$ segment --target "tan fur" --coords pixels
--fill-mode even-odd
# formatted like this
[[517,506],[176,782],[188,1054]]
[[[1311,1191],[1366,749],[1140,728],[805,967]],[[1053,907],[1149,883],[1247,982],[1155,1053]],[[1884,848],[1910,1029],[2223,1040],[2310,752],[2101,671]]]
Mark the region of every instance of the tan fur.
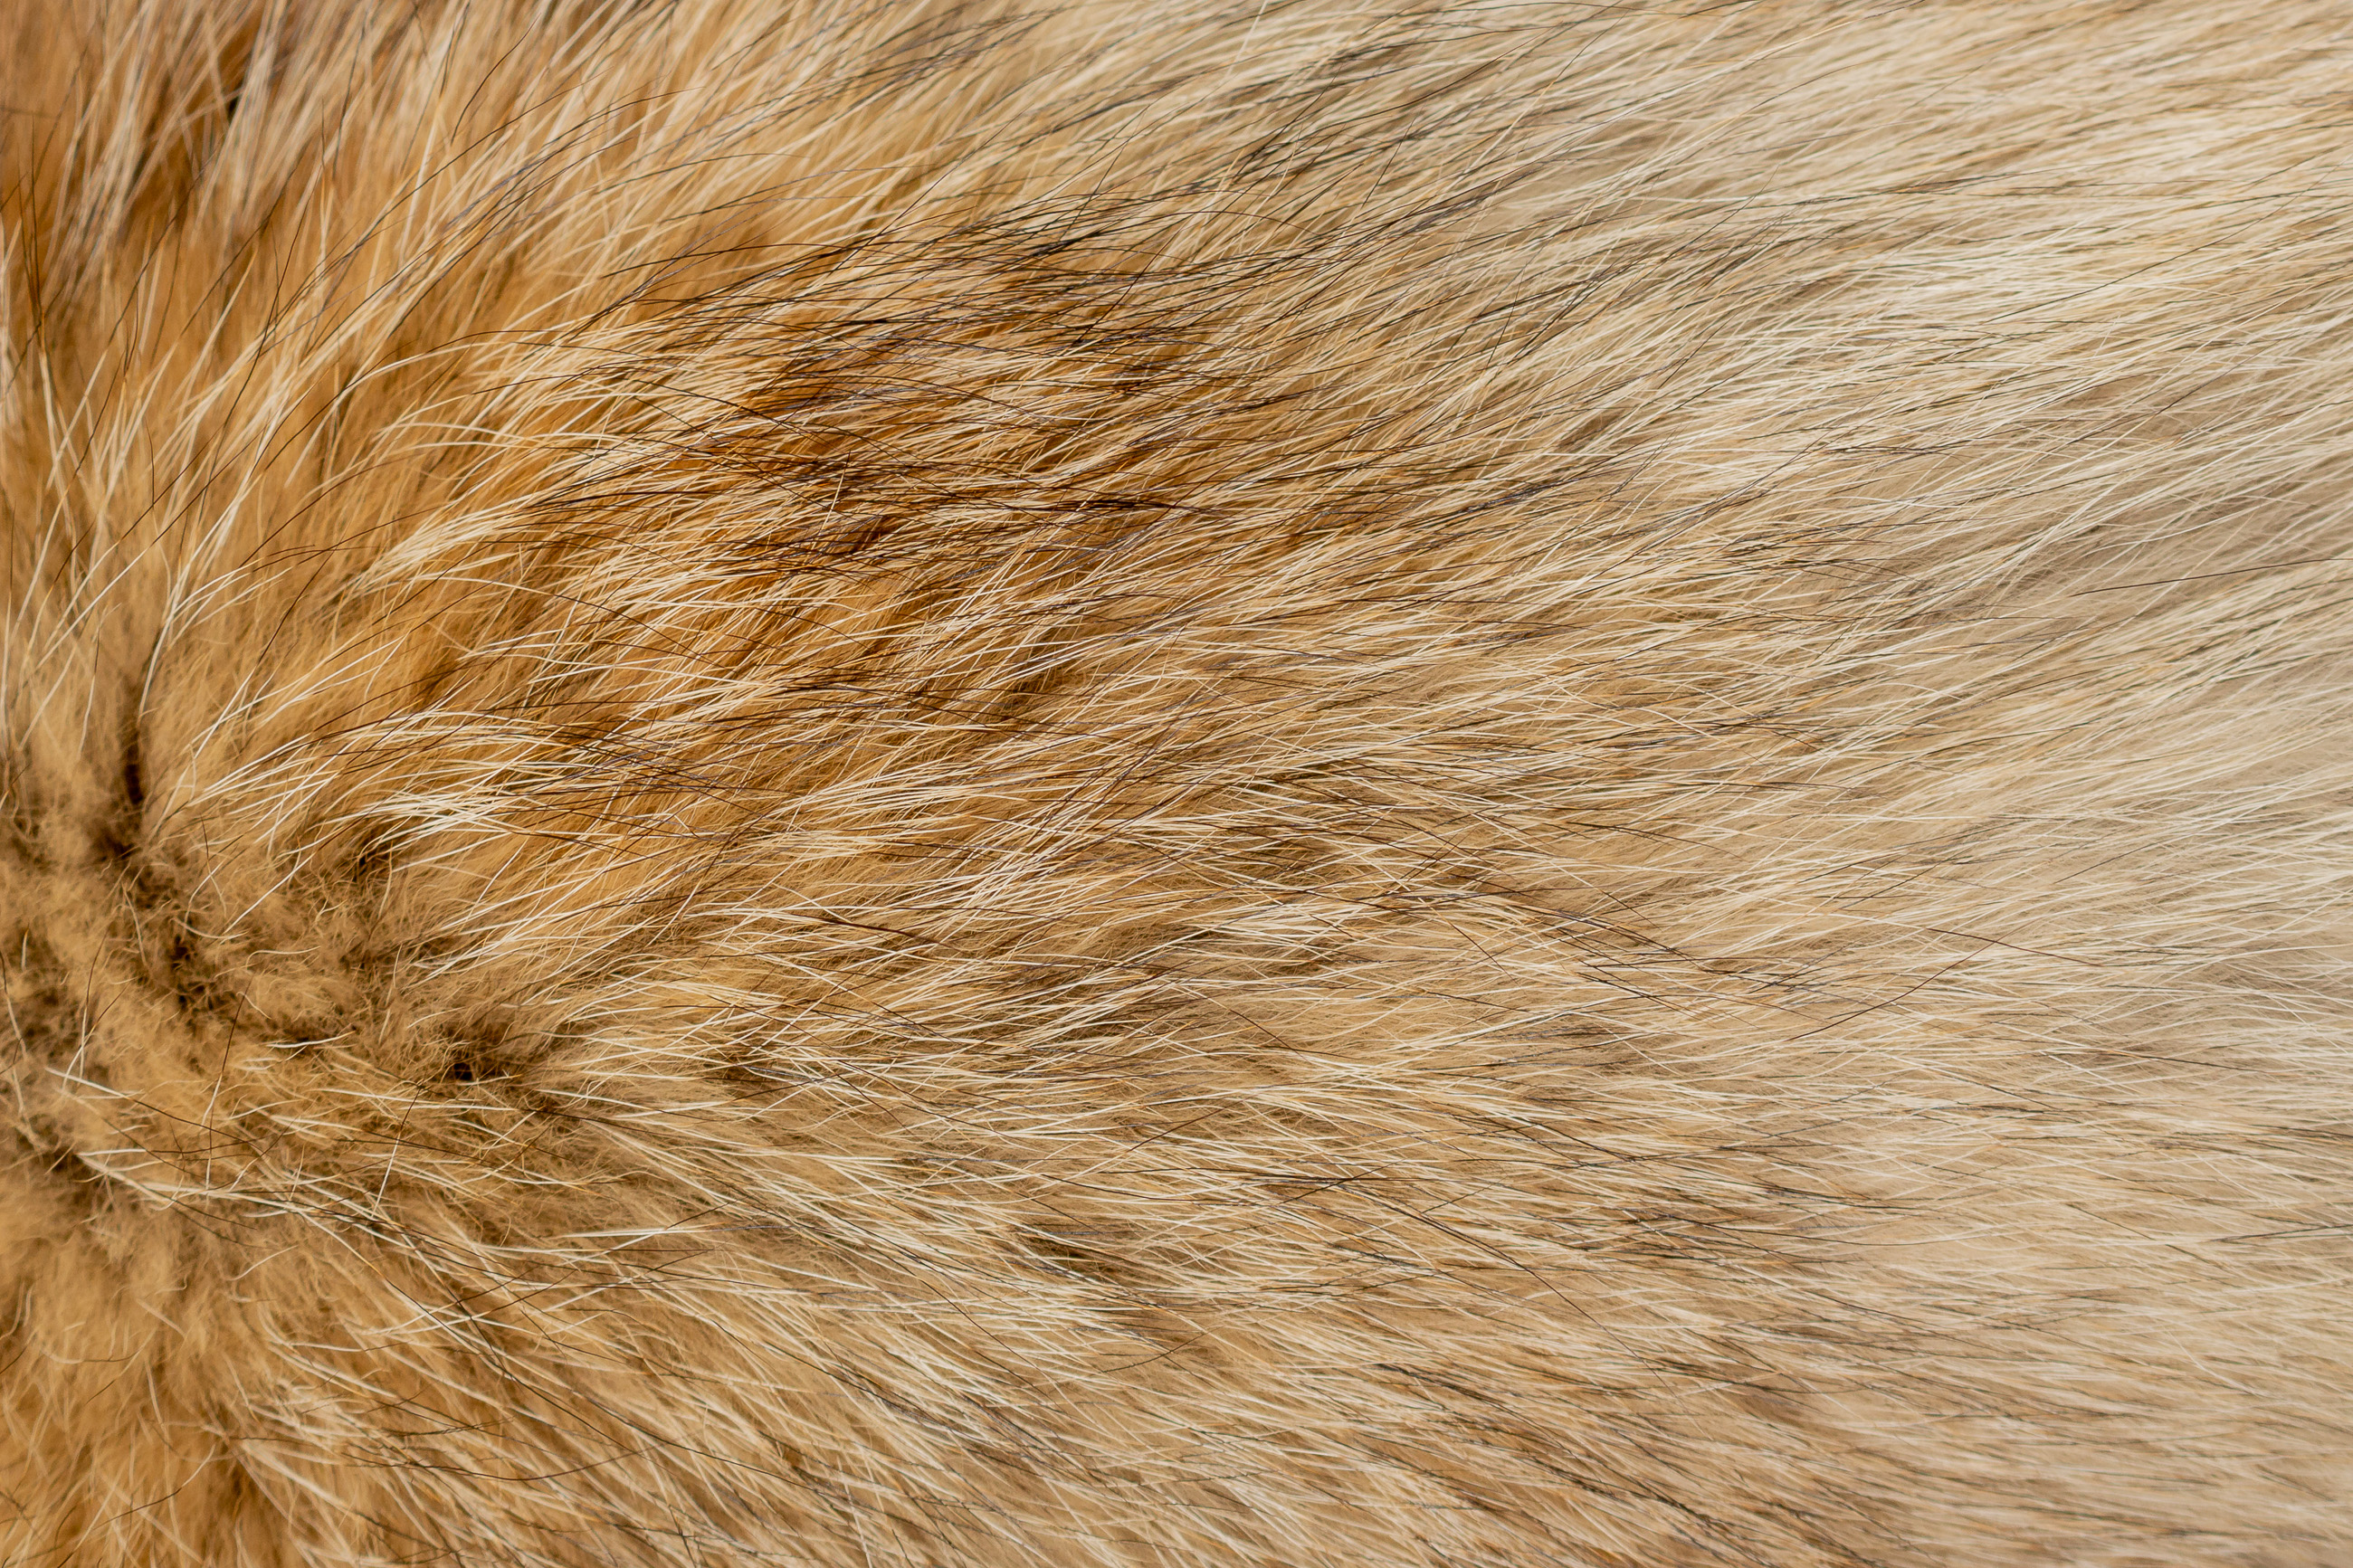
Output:
[[2348,899],[2353,39],[2337,4],[1143,5],[755,0],[7,0],[0,143],[1,957],[7,1010],[0,1137],[0,1561],[12,1565],[674,1564],[1352,1568],[2328,1565],[2353,1562]]

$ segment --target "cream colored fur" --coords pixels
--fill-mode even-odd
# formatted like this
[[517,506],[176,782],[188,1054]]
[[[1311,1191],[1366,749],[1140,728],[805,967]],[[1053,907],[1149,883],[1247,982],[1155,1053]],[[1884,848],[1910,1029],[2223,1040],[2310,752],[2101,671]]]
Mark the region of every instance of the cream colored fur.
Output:
[[2353,896],[2353,29],[2336,3],[1466,4],[6,0],[0,46],[0,806],[1,1563],[53,1568],[438,1564],[1049,1568],[2324,1568],[2353,1562],[2353,1087],[2348,899]]

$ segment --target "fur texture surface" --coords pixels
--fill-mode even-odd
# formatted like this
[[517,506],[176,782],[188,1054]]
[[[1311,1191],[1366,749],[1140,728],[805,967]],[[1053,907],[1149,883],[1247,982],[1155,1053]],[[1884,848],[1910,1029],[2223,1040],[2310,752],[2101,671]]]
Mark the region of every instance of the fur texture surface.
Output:
[[0,164],[0,1563],[132,1568],[427,1564],[1051,1568],[2320,1568],[2353,1561],[2348,946],[2353,17],[2333,2],[1442,4],[754,0],[5,0]]

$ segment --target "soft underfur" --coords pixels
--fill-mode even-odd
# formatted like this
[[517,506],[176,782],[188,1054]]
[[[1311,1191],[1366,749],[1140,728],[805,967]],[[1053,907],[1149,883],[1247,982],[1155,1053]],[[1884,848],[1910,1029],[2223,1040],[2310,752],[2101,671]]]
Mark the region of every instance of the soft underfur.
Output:
[[2353,33],[2339,0],[1521,5],[973,0],[6,0],[0,7],[0,1563],[61,1568],[797,1564],[817,1568],[2327,1567],[2353,1561],[2352,974]]

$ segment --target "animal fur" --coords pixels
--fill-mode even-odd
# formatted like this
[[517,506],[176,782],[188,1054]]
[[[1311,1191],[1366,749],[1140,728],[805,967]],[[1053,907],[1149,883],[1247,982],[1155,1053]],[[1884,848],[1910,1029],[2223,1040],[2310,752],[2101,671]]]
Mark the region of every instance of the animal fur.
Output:
[[2353,542],[2353,33],[2323,0],[1435,4],[957,0],[5,0],[0,227],[0,943],[7,1016],[0,1116],[0,1563],[132,1568],[427,1564],[1050,1568],[2323,1568],[2353,1561],[2348,543]]

